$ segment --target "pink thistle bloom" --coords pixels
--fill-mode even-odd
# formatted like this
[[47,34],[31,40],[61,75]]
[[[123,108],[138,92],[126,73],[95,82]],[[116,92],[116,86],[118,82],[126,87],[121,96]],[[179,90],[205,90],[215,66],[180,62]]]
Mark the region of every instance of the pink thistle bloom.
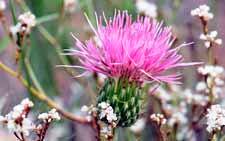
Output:
[[83,68],[88,71],[100,73],[112,78],[125,78],[131,81],[141,82],[148,81],[152,81],[173,83],[177,83],[180,78],[180,74],[162,75],[166,71],[176,67],[192,65],[197,63],[183,63],[183,56],[178,54],[179,49],[186,44],[184,44],[176,48],[170,48],[174,40],[172,36],[171,28],[162,26],[162,23],[158,23],[158,22],[147,17],[138,17],[136,21],[132,22],[131,16],[125,11],[115,13],[114,18],[107,21],[105,17],[106,26],[103,27],[101,17],[97,21],[97,28],[95,30],[88,19],[90,25],[94,31],[96,36],[100,42],[98,45],[91,39],[85,42],[84,44],[75,37],[77,46],[80,50],[71,50],[71,54],[79,56],[80,61],[83,66],[72,66],[75,67]]

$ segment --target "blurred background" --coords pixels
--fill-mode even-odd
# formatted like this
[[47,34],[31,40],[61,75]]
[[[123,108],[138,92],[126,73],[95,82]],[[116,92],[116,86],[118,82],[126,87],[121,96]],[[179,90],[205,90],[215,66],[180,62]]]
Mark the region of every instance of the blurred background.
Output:
[[[36,16],[37,24],[32,30],[29,36],[28,56],[29,66],[22,65],[23,74],[29,83],[35,78],[40,86],[53,100],[64,108],[75,114],[82,115],[79,108],[83,105],[91,105],[95,99],[98,88],[96,84],[96,74],[91,74],[81,78],[74,78],[73,75],[82,73],[82,70],[77,69],[72,72],[68,72],[65,68],[60,67],[56,67],[57,65],[68,64],[78,64],[77,57],[62,56],[63,49],[73,48],[75,45],[75,41],[70,34],[72,33],[82,41],[93,38],[93,33],[84,15],[85,12],[95,26],[95,12],[101,16],[103,11],[107,17],[112,16],[115,10],[128,10],[131,15],[135,18],[138,13],[138,10],[136,5],[137,1],[131,0],[75,0],[70,5],[65,5],[65,0],[5,0],[7,6],[4,15],[8,26],[14,26],[13,16],[18,17],[28,7],[32,13]],[[148,2],[150,2],[157,7],[157,19],[164,22],[165,25],[172,26],[173,32],[177,39],[174,47],[184,42],[194,42],[194,44],[183,48],[181,52],[185,57],[185,61],[204,61],[206,58],[206,49],[201,41],[199,41],[199,36],[202,32],[200,21],[190,15],[190,11],[202,4],[208,4],[211,8],[211,10],[215,17],[209,24],[210,29],[218,31],[219,37],[225,40],[225,0],[153,0]],[[48,110],[48,106],[30,95],[30,92],[21,85],[21,83],[0,69],[0,111],[3,116],[10,111],[14,105],[18,104],[23,98],[28,97],[34,101],[35,105],[31,116],[35,117],[39,113]],[[94,141],[95,133],[91,127],[92,126],[73,123],[65,119],[51,126],[47,136],[46,141]],[[2,24],[0,25],[0,61],[15,70],[19,67],[16,61],[16,55],[17,45],[9,37]],[[180,70],[184,74],[182,87],[187,87],[191,88],[195,85],[197,80],[195,67],[191,67]],[[225,48],[215,48],[213,51],[217,59],[218,64],[225,66],[224,52]],[[0,141],[14,141],[16,139],[4,129],[0,127]],[[120,131],[124,133],[118,135],[120,141],[127,140],[132,140],[132,136],[126,131]],[[143,140],[150,141],[151,132],[143,132]],[[30,69],[34,78],[29,77]],[[14,10],[14,16],[12,13],[12,7]]]

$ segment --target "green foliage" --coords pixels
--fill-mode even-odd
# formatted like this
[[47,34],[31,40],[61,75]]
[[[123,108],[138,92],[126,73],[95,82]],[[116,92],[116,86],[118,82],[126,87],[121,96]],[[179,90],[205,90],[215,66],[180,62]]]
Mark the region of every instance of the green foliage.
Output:
[[4,36],[1,40],[0,38],[0,53],[7,47],[10,42],[10,40],[8,36]]

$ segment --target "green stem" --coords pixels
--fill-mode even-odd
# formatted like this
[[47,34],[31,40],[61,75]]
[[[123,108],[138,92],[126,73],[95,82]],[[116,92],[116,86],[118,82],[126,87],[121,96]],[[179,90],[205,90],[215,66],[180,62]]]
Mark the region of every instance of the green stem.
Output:
[[58,13],[54,13],[52,14],[38,18],[36,21],[37,21],[37,25],[39,25],[46,22],[58,19],[59,18],[59,14]]

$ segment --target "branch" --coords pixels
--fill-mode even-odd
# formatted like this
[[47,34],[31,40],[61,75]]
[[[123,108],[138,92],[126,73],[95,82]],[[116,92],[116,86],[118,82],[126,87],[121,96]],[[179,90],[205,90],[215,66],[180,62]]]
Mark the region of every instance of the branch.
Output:
[[79,116],[77,116],[71,113],[66,111],[61,108],[52,100],[44,93],[42,92],[40,92],[35,88],[31,86],[29,86],[27,80],[26,80],[20,75],[16,72],[4,64],[0,61],[0,69],[1,69],[6,72],[10,75],[16,78],[20,81],[23,86],[30,90],[32,95],[33,95],[37,98],[43,102],[45,102],[49,107],[54,108],[63,116],[68,119],[74,121],[81,123],[91,123],[88,120],[83,117]]

